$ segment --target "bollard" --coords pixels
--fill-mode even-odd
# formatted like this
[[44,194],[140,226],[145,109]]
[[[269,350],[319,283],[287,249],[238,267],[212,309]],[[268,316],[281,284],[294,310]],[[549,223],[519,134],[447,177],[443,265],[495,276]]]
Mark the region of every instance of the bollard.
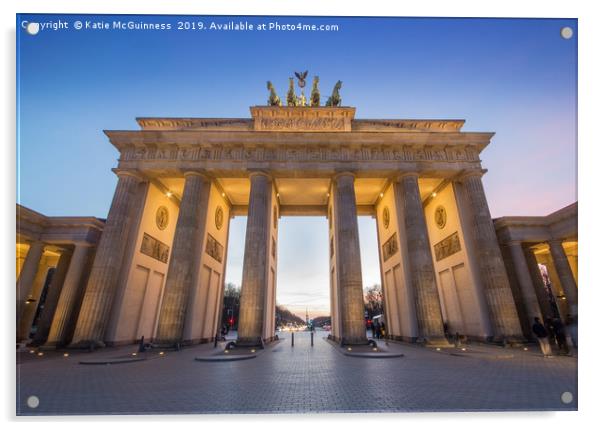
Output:
[[311,345],[313,348],[314,344],[314,333],[312,330],[311,335]]
[[294,347],[294,332],[291,332],[291,347]]

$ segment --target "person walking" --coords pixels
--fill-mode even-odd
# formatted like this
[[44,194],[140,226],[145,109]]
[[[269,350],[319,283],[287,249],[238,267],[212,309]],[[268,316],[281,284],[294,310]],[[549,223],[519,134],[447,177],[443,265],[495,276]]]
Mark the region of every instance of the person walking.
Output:
[[384,339],[386,335],[385,325],[384,321],[381,325],[380,329],[381,337],[382,338]]
[[380,327],[381,327],[379,322],[377,322],[375,326],[376,338],[379,339],[380,339],[380,329],[381,331]]
[[567,330],[570,338],[572,348],[577,348],[578,346],[578,336],[577,319],[576,315],[574,318],[571,314],[567,314],[566,321]]
[[532,330],[535,335],[538,342],[541,348],[544,357],[552,357],[551,349],[548,337],[548,332],[538,317],[535,317],[533,327],[532,325]]
[[371,320],[370,327],[372,334],[372,338],[375,339],[376,339],[376,333],[375,326],[373,320],[372,322]]
[[566,354],[570,352],[567,344],[566,335],[564,326],[560,318],[554,318],[552,321],[552,332],[555,338],[560,351]]

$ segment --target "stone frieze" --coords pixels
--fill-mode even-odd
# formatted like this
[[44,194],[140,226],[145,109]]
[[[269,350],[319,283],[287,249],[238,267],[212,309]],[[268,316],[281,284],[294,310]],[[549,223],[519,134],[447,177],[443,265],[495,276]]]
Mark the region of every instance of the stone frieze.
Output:
[[327,161],[411,161],[455,162],[480,161],[478,151],[470,146],[427,146],[415,147],[407,145],[394,147],[390,146],[369,146],[361,147],[340,145],[336,147],[317,147],[313,145],[300,145],[281,147],[277,147],[266,145],[255,145],[251,147],[242,145],[198,146],[168,145],[164,147],[132,147],[125,149],[122,153],[121,161],[159,161],[163,160],[172,161],[293,161],[298,162]]

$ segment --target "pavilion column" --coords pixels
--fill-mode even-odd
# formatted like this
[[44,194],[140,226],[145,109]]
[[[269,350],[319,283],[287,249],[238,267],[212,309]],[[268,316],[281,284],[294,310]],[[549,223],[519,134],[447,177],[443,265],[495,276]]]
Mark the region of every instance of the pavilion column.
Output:
[[418,183],[418,173],[407,173],[400,176],[394,184],[394,191],[396,199],[399,203],[400,228],[404,228],[405,235],[400,234],[400,238],[405,237],[406,243],[402,248],[408,250],[408,261],[411,283],[408,287],[412,289],[415,302],[415,308],[420,337],[431,343],[441,343],[444,339],[443,322],[429,238]]
[[[536,257],[532,250],[528,248],[525,248],[523,253],[530,275],[539,306],[540,312],[544,320],[549,317],[554,317],[554,312],[548,291],[542,277]],[[529,323],[533,324],[532,319]]]
[[72,250],[63,250],[57,263],[56,270],[53,275],[48,290],[42,311],[37,323],[37,329],[33,339],[33,344],[38,345],[43,344],[48,335],[52,321],[67,273],[72,255]]
[[33,285],[41,260],[44,250],[45,244],[39,240],[31,244],[22,267],[19,278],[17,282],[17,307],[16,311],[17,319],[20,320],[24,310],[25,303],[28,297],[32,292]]
[[201,172],[185,172],[185,183],[176,226],[170,260],[160,312],[156,338],[154,344],[170,346],[183,342],[184,327],[190,299],[199,282],[199,270],[204,240],[211,184],[211,180]]
[[73,317],[85,268],[87,263],[91,247],[87,244],[83,243],[77,243],[74,250],[69,263],[60,294],[52,320],[47,340],[43,347],[52,348],[63,345],[66,340],[67,331],[70,322]]
[[262,344],[262,338],[266,296],[269,286],[268,272],[270,243],[270,216],[272,205],[272,178],[264,172],[253,172],[250,176],[251,183],[247,221],[240,304],[237,344],[242,345],[257,346]]
[[122,261],[123,261],[132,219],[139,199],[135,199],[139,184],[143,179],[133,172],[123,171],[118,171],[117,174],[119,178],[108,216],[104,227],[83,299],[71,346],[76,348],[85,347],[104,346],[104,336],[117,286]]
[[469,203],[471,216],[469,224],[472,228],[470,234],[474,242],[477,262],[490,315],[495,340],[501,341],[506,338],[522,339],[522,332],[517,310],[513,299],[510,284],[505,269],[504,264],[481,179],[482,171],[475,171],[464,175],[460,180],[465,188],[465,194]]
[[561,285],[569,306],[569,313],[574,317],[578,315],[578,296],[577,287],[565,252],[561,240],[550,240],[548,243],[556,271],[560,280]]
[[336,273],[337,279],[339,311],[341,327],[341,344],[364,344],[368,342],[366,335],[366,328],[364,314],[364,304],[359,236],[355,190],[354,186],[355,176],[348,171],[337,175],[333,180],[334,216],[334,232],[336,236]]
[[536,317],[543,321],[540,307],[534,284],[532,280],[524,249],[520,241],[511,241],[508,245],[511,255],[524,306],[527,313],[529,328],[534,322],[534,318]]

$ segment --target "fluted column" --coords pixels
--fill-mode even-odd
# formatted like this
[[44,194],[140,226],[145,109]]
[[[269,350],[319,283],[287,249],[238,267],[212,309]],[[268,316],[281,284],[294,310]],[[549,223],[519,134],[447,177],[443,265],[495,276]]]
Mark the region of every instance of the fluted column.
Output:
[[253,172],[250,176],[251,184],[248,211],[241,292],[237,344],[254,346],[262,344],[262,336],[266,296],[269,286],[268,270],[269,254],[270,213],[272,205],[272,181],[268,174],[261,172]]
[[89,244],[82,243],[78,243],[75,247],[69,263],[53,318],[47,340],[44,346],[50,348],[63,345],[66,340],[66,331],[74,313],[80,286],[89,254],[91,248]]
[[465,193],[470,206],[472,230],[469,234],[474,241],[481,281],[482,281],[486,300],[490,314],[494,336],[494,340],[501,340],[505,338],[522,339],[522,333],[521,326],[503,261],[481,179],[482,171],[466,173],[460,180],[465,188]]
[[528,318],[529,327],[533,324],[535,316],[536,317],[543,321],[540,307],[534,284],[531,277],[524,250],[520,241],[513,241],[508,244],[511,254],[514,267],[522,298]]
[[142,180],[138,175],[124,170],[116,173],[119,178],[108,216],[104,227],[83,299],[71,347],[104,346],[104,336],[116,290],[119,274],[124,255],[137,198],[135,198],[138,186]]
[[22,267],[20,275],[16,285],[17,291],[16,315],[19,320],[24,310],[24,304],[32,290],[34,281],[37,273],[44,250],[45,244],[39,241],[36,241],[31,244]]
[[175,231],[171,255],[160,313],[156,339],[155,343],[159,345],[174,345],[183,341],[183,331],[191,293],[197,286],[199,282],[199,269],[204,239],[211,182],[209,178],[200,172],[186,172],[185,177],[185,183]]
[[[554,312],[546,286],[543,281],[537,260],[532,250],[528,248],[525,248],[523,253],[530,275],[539,306],[540,311],[543,318],[542,321],[549,317],[554,317]],[[532,319],[531,324],[532,326]]]
[[48,335],[52,321],[66,276],[69,267],[72,254],[72,250],[63,250],[59,258],[56,268],[49,286],[43,308],[37,323],[37,328],[33,340],[33,344],[40,345],[45,341]]
[[356,202],[354,183],[355,178],[352,173],[346,172],[337,175],[333,180],[334,216],[334,230],[336,237],[336,271],[338,291],[338,298],[341,329],[341,344],[364,344],[368,342],[366,335],[366,328],[364,314],[364,305],[360,249]]
[[400,235],[400,239],[405,236],[407,245],[401,249],[408,249],[408,259],[412,291],[415,301],[415,308],[420,337],[431,343],[439,343],[444,340],[444,333],[440,302],[438,293],[432,256],[424,212],[420,196],[417,173],[408,173],[400,176],[394,184],[394,191],[396,195],[396,201],[401,202],[397,210],[401,220],[400,227],[405,229],[405,235]]
[[560,280],[561,285],[567,300],[569,308],[569,312],[573,317],[578,315],[578,298],[577,287],[565,252],[561,240],[551,240],[548,243],[556,271]]

